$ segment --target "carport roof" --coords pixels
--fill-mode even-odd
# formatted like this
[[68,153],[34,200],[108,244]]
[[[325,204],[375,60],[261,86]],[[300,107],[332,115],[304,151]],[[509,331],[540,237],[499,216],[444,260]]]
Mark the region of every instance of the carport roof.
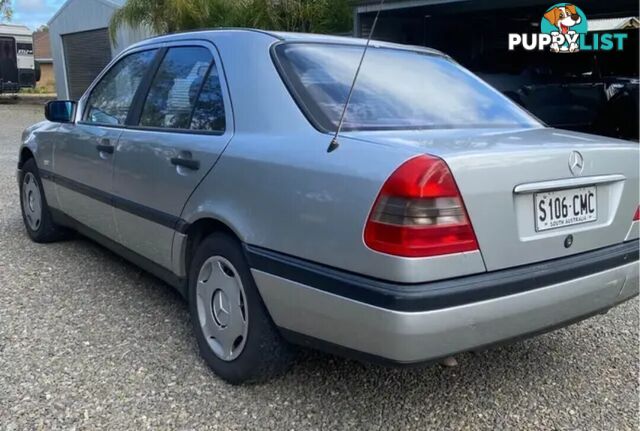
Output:
[[362,13],[377,11],[378,9],[385,10],[389,10],[407,8],[425,6],[439,4],[461,2],[467,0],[386,0],[380,8],[380,0],[361,0],[356,3],[357,12]]
[[[490,2],[482,2],[467,0],[385,0],[384,4],[380,8],[380,0],[360,0],[355,3],[355,9],[357,13],[363,13],[374,12],[379,9],[384,10],[394,10],[417,7],[460,3],[463,6],[470,8],[476,8],[480,7],[486,10],[536,6],[545,7],[550,7],[554,2],[550,0],[494,0]],[[605,2],[590,2],[582,8],[588,16],[595,14],[613,17],[636,15],[639,8],[637,0],[609,0]]]

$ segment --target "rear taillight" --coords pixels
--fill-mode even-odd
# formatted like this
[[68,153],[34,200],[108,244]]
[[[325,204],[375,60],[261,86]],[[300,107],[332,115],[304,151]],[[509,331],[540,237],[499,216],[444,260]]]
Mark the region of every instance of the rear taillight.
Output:
[[364,239],[367,246],[374,250],[393,255],[408,257],[425,257],[478,250],[478,244],[461,196],[452,174],[444,161],[436,157],[424,155],[407,160],[391,175],[384,185],[372,209],[364,231]]
[[633,220],[634,221],[640,221],[640,206],[638,206],[634,215]]

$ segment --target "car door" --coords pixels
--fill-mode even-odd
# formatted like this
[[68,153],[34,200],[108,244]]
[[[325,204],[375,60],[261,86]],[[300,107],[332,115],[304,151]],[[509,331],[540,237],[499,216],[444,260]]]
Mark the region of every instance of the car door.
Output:
[[55,144],[53,162],[57,196],[62,210],[77,221],[112,240],[116,235],[111,203],[113,168],[113,158],[116,144],[126,122],[136,92],[145,75],[150,69],[158,50],[152,49],[132,53],[119,60],[103,74],[81,102],[78,111],[78,122],[61,125]]
[[214,165],[229,141],[232,133],[231,109],[219,58],[214,46],[207,42],[189,42],[165,47],[161,53],[163,57],[146,93],[137,103],[137,111],[130,125],[120,136],[115,154],[114,191],[116,198],[114,214],[120,241],[129,249],[166,268],[172,268],[172,244],[182,210],[189,196]]

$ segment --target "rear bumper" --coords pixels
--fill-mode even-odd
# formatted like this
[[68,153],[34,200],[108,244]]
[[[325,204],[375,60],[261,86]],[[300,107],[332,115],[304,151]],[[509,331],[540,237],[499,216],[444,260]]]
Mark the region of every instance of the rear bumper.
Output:
[[639,290],[638,240],[580,255],[503,271],[420,285],[399,285],[373,280],[327,268],[322,269],[316,265],[249,247],[247,251],[253,274],[264,301],[276,325],[298,340],[314,340],[320,348],[332,346],[344,353],[358,353],[370,358],[399,363],[418,363],[561,327],[608,309],[637,295]]

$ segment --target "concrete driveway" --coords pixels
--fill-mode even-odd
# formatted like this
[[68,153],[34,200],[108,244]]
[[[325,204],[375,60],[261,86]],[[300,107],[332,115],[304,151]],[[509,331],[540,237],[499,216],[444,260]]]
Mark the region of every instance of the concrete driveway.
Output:
[[15,172],[21,129],[42,118],[41,106],[0,105],[0,430],[47,429],[270,429],[284,430],[323,429],[454,429],[581,429],[638,429],[639,307],[636,299],[606,314],[548,335],[478,354],[460,355],[458,368],[446,369],[436,365],[417,369],[388,369],[307,351],[286,377],[260,386],[233,387],[217,379],[198,356],[185,303],[171,288],[93,243],[82,239],[47,245],[31,244],[22,228]]

